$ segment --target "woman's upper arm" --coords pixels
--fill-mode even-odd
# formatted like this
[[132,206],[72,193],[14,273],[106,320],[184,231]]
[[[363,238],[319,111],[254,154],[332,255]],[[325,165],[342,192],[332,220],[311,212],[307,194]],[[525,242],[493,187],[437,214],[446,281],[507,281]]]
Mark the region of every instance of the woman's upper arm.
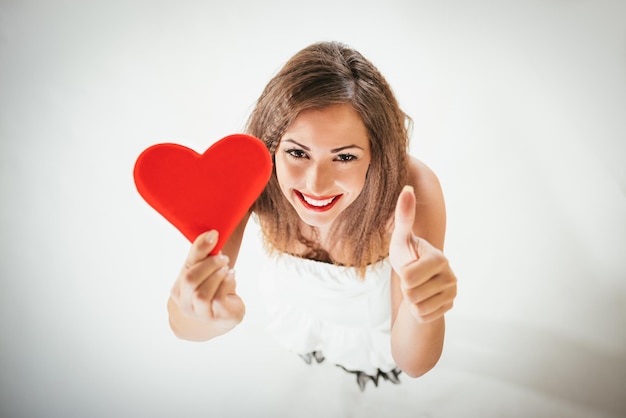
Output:
[[444,197],[440,183],[435,173],[424,163],[412,157],[410,158],[410,182],[415,191],[416,199],[416,214],[413,228],[413,232],[419,237],[424,239],[437,248],[442,251],[444,246],[446,226],[446,213]]

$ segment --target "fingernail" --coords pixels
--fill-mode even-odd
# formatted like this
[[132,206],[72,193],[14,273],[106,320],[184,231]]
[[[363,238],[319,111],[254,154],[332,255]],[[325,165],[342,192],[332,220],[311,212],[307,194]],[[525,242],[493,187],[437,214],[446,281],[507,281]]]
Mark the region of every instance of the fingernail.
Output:
[[218,234],[216,230],[211,230],[205,237],[208,244],[213,245],[217,240]]
[[226,263],[230,262],[229,261],[229,257],[228,256],[221,253],[220,254],[220,260],[221,260]]
[[406,185],[404,186],[402,191],[404,192],[405,191],[411,191],[409,192],[414,193],[414,189],[413,187],[409,185]]

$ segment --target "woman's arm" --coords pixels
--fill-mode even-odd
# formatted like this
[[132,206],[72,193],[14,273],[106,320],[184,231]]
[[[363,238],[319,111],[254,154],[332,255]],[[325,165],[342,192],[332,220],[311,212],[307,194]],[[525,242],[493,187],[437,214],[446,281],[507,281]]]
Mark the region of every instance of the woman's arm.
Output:
[[397,365],[409,376],[416,377],[423,375],[435,366],[439,359],[443,348],[445,329],[444,313],[452,307],[452,302],[456,294],[456,278],[452,272],[443,253],[446,219],[444,199],[438,179],[428,166],[412,158],[410,172],[414,195],[404,190],[399,199],[391,245],[390,254],[394,268],[391,280],[392,318],[392,353]]
[[233,232],[219,254],[212,256],[208,255],[216,243],[216,238],[210,233],[201,234],[193,244],[184,266],[174,284],[168,302],[169,324],[176,336],[182,339],[193,341],[205,341],[228,332],[242,320],[245,313],[245,306],[237,294],[233,268],[238,256],[244,232],[250,215],[247,214]]

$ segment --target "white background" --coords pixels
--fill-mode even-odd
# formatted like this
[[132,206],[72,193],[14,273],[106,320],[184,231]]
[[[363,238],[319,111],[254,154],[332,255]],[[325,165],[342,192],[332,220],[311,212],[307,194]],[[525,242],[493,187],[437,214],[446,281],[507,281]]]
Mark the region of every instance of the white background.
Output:
[[[626,2],[593,0],[495,1],[270,1],[89,1],[1,0],[0,11],[0,416],[5,417],[554,417],[621,417],[626,413]],[[240,131],[264,85],[293,53],[319,40],[338,40],[357,48],[381,70],[415,123],[411,152],[435,169],[444,187],[449,215],[446,252],[459,279],[459,297],[449,316],[446,349],[439,365],[424,377],[359,393],[352,376],[329,364],[309,366],[276,345],[263,331],[255,278],[261,249],[255,224],[247,230],[237,275],[249,312],[240,328],[208,344],[179,341],[169,331],[165,306],[169,289],[187,252],[188,242],[137,195],[132,179],[133,162],[142,150],[157,142],[179,142],[201,152],[220,137]]]

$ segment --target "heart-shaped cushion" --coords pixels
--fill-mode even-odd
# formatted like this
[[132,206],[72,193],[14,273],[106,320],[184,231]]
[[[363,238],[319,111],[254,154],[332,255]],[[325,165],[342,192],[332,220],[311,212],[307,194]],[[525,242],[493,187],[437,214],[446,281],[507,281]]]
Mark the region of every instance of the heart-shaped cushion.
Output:
[[171,143],[153,145],[142,152],[137,159],[134,168],[134,180],[138,191],[145,201],[177,228],[192,243],[199,234],[214,229],[219,232],[219,239],[211,254],[215,254],[219,252],[240,221],[263,190],[269,180],[272,170],[272,161],[269,152],[263,142],[252,136],[235,133],[216,142],[201,155],[184,146]]

